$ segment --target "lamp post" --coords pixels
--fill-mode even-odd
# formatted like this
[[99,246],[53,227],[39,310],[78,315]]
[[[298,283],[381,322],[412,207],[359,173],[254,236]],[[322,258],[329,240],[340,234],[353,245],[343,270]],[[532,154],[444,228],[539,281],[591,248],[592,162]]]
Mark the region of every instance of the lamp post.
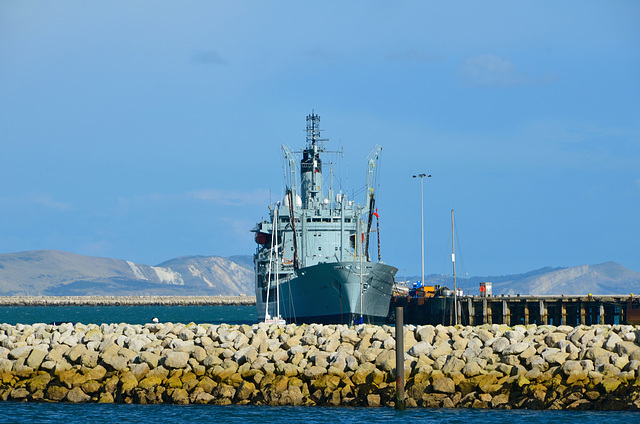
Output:
[[424,287],[424,212],[423,191],[423,181],[424,177],[430,178],[432,176],[422,173],[415,175],[413,175],[413,178],[420,178],[421,188],[421,283]]

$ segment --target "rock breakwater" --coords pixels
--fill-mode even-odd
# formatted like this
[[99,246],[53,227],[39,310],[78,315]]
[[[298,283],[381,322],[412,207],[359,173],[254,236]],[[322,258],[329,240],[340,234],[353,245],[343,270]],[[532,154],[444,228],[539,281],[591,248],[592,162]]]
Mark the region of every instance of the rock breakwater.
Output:
[[[299,325],[208,325],[160,323],[142,324],[0,325],[0,400],[88,402],[309,405],[357,405],[376,406],[393,405],[395,400],[395,329],[387,326]],[[404,330],[406,403],[410,407],[538,408],[559,409],[640,409],[640,326],[503,326],[455,327],[406,325]]]

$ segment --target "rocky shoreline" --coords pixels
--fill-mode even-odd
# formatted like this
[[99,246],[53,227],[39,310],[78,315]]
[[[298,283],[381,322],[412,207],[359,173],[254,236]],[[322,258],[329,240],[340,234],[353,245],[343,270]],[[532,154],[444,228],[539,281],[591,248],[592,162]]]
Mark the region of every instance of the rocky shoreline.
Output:
[[250,306],[256,304],[255,296],[5,296],[0,298],[0,306],[214,306],[245,305]]
[[[59,325],[35,324],[0,324],[0,399],[7,401],[105,402],[136,403],[388,406],[395,404],[395,328],[387,326],[301,325],[207,325],[162,323],[141,325],[68,323]],[[407,407],[443,407],[561,409],[640,409],[640,327],[615,325],[583,326],[501,326],[455,327],[406,325],[404,329],[405,365],[405,398]]]

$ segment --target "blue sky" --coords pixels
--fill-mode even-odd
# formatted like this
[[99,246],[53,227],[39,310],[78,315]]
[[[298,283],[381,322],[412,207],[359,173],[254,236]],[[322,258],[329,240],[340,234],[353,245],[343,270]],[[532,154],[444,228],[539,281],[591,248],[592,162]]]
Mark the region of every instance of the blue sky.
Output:
[[370,1],[337,2],[101,1],[32,2],[7,0],[0,5],[0,253],[52,248],[92,256],[114,257],[152,265],[179,256],[253,254],[254,242],[249,229],[267,213],[267,205],[282,196],[282,143],[296,150],[304,145],[305,116],[313,110],[319,113],[329,149],[345,148],[342,172],[352,192],[364,184],[366,156],[375,144],[382,144],[380,206],[383,261],[400,268],[399,276],[420,274],[420,185],[412,174],[431,173],[424,185],[426,273],[450,273],[450,210],[456,211],[458,270],[476,276],[526,272],[544,266],[569,266],[614,261],[640,272],[640,3],[633,1],[502,2]]

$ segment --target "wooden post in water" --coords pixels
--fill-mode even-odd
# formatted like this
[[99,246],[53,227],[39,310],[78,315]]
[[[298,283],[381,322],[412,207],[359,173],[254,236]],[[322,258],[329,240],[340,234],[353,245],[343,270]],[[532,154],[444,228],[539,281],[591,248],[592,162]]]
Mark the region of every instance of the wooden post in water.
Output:
[[510,325],[510,315],[509,308],[508,304],[506,300],[503,300],[502,303],[503,315],[503,319],[502,323],[509,326]]
[[482,300],[482,308],[483,320],[483,324],[487,324],[488,323],[487,316],[487,300],[488,299],[484,298]]
[[540,323],[544,325],[548,325],[548,320],[545,302],[541,299],[540,301],[539,299],[539,315]]
[[489,324],[493,324],[493,320],[492,315],[493,315],[492,306],[491,308],[492,303],[491,301],[487,299],[487,323]]
[[395,409],[400,410],[405,410],[405,395],[404,390],[405,386],[404,377],[404,336],[403,313],[403,307],[401,306],[396,307],[395,334],[396,341],[395,345],[396,349],[396,396]]

